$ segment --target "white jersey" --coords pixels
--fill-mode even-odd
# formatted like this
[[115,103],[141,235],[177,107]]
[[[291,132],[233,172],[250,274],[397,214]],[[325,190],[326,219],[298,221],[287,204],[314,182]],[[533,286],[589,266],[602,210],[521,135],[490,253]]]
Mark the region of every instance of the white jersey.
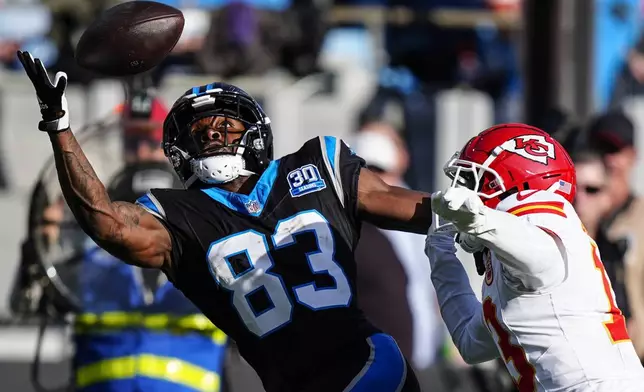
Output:
[[[562,196],[544,191],[522,191],[503,200],[496,209],[515,215],[519,220],[501,213],[497,215],[517,224],[488,241],[493,250],[495,242],[513,241],[531,247],[530,256],[521,257],[521,251],[514,251],[519,257],[487,251],[484,256],[486,271],[483,282],[482,304],[476,300],[460,265],[446,260],[455,256],[439,250],[427,251],[433,265],[432,279],[436,288],[444,319],[460,352],[468,362],[475,363],[501,356],[521,392],[545,391],[624,392],[644,391],[644,371],[627,333],[624,318],[615,303],[614,295],[595,244],[586,233],[573,207]],[[547,255],[538,250],[547,247],[551,253]],[[512,248],[500,243],[502,249]]]
[[[557,237],[563,256],[563,281],[552,286],[527,290],[525,286],[532,277],[527,277],[501,262],[494,252],[487,252],[486,269],[482,295],[483,317],[513,378],[517,381],[520,391],[644,391],[644,371],[627,333],[624,317],[616,305],[613,292],[595,243],[586,233],[574,209],[562,196],[549,192],[525,191],[503,200],[497,209],[519,216]],[[550,269],[542,273],[557,275],[557,271]],[[550,281],[548,277],[541,277],[538,281]]]

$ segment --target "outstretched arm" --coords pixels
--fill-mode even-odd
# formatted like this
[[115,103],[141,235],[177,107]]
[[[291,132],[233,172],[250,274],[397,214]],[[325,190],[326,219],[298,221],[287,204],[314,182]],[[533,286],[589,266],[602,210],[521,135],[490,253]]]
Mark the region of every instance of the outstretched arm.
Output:
[[358,213],[366,220],[382,228],[412,232],[420,234],[426,234],[432,222],[431,199],[431,194],[388,185],[380,177],[366,168],[361,168],[358,183]]
[[563,220],[565,215],[563,202],[544,202],[534,201],[537,195],[525,202],[515,203],[517,197],[527,197],[536,193],[521,193],[512,195],[505,199],[494,209],[486,207],[475,192],[465,188],[450,188],[443,192],[437,192],[433,197],[432,204],[435,211],[443,218],[455,224],[460,232],[474,237],[476,241],[492,250],[501,262],[508,267],[509,272],[521,279],[525,287],[530,290],[537,290],[560,283],[565,278],[565,250],[561,239],[554,233],[555,227],[560,227],[560,222],[552,221],[552,217]]
[[448,231],[442,232],[437,231],[427,235],[426,252],[431,264],[431,277],[438,299],[442,316],[454,343],[464,360],[469,364],[476,364],[497,358],[499,354],[495,344],[484,323],[482,307],[471,288],[466,272],[455,254],[454,238],[456,233]]
[[67,84],[67,75],[60,71],[52,82],[43,64],[39,59],[35,59],[27,52],[18,51],[17,55],[35,89],[42,117],[38,125],[39,130],[48,133],[52,144],[59,181],[66,201],[83,230],[100,246],[121,260],[143,267],[161,268],[169,264],[171,252],[171,239],[168,231],[155,217],[142,208],[130,203],[112,202],[108,196],[105,188],[97,176],[70,129],[68,108],[65,92]]
[[66,201],[82,229],[101,247],[119,259],[138,266],[160,268],[169,263],[171,252],[171,241],[168,231],[154,216],[135,204],[124,202],[111,202],[104,186],[96,174],[70,129],[59,133],[50,133],[59,181]]

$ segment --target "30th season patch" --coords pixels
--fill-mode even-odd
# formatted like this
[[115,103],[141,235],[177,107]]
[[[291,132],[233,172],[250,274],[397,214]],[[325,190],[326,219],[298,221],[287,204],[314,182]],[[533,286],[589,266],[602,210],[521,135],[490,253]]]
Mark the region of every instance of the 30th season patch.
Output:
[[298,197],[325,189],[326,185],[325,181],[321,177],[318,168],[312,164],[308,164],[290,172],[287,177],[290,189],[290,193],[292,197]]

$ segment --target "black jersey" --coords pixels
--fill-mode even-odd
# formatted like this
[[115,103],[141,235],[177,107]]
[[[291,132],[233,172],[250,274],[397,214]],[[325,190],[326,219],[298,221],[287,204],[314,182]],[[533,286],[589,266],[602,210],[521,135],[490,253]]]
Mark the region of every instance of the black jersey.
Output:
[[333,137],[319,137],[307,141],[300,150],[270,163],[249,195],[233,193],[217,188],[180,190],[154,189],[138,200],[139,204],[158,217],[169,230],[173,243],[173,265],[169,275],[174,284],[214,323],[236,341],[243,356],[258,373],[267,390],[297,390],[299,385],[328,366],[339,355],[350,356],[346,349],[378,331],[368,322],[356,305],[356,267],[353,254],[359,237],[360,225],[357,215],[357,181],[364,161],[340,140]]

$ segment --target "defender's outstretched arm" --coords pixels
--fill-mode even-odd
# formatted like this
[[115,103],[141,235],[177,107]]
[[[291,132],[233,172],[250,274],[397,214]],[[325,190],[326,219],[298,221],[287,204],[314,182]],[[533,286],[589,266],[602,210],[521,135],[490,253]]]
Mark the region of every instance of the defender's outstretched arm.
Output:
[[471,287],[466,272],[456,254],[456,249],[454,243],[455,231],[430,231],[427,238],[425,251],[430,261],[431,269],[431,279],[435,288],[442,316],[454,343],[464,360],[469,364],[474,364],[491,360],[499,356],[496,346],[485,324],[482,305],[476,297]]
[[[566,252],[560,238],[553,232],[558,225],[551,220],[553,216],[558,219],[565,219],[552,214],[528,214],[524,216],[515,216],[512,211],[539,212],[539,203],[514,203],[519,194],[512,195],[505,199],[494,209],[485,206],[476,192],[465,188],[450,188],[445,191],[435,193],[432,199],[433,208],[440,216],[453,223],[461,233],[472,236],[484,246],[492,250],[502,263],[508,267],[508,271],[521,279],[528,290],[540,289],[560,283],[565,278]],[[516,208],[507,210],[512,206]]]

